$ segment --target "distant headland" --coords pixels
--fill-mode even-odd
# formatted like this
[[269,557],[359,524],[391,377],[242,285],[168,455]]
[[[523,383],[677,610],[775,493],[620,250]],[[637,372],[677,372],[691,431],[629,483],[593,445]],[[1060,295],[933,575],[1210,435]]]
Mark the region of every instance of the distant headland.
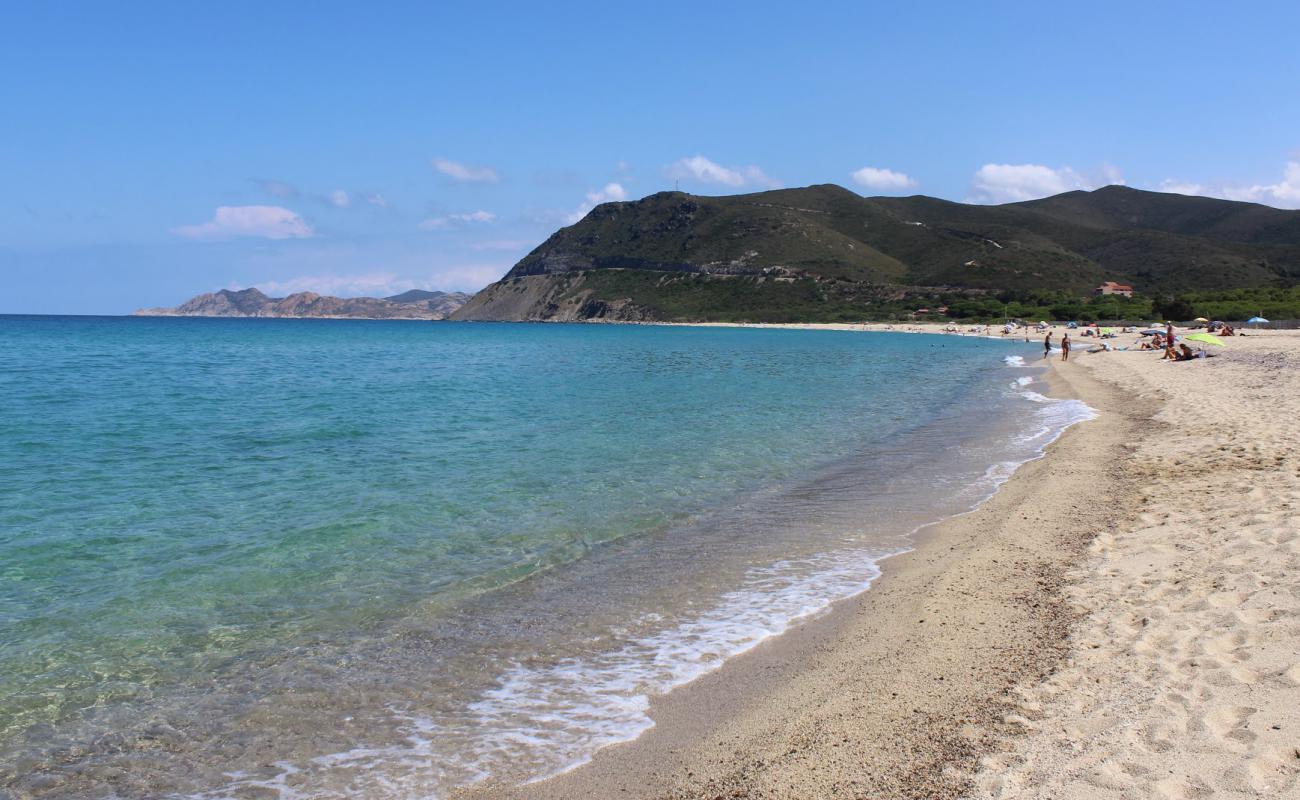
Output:
[[469,295],[458,292],[412,290],[384,298],[363,297],[343,298],[307,292],[294,293],[282,298],[270,297],[254,287],[242,290],[223,290],[199,295],[174,308],[149,308],[136,311],[135,316],[234,317],[255,318],[338,318],[444,320],[469,300]]
[[930,197],[866,197],[830,184],[716,198],[666,191],[635,201],[599,204],[576,224],[560,229],[452,316],[464,320],[558,320],[813,322],[904,319],[940,308],[952,318],[1000,318],[1005,314],[1030,318],[1140,318],[1155,313],[1153,301],[1177,318],[1176,308],[1204,306],[1206,312],[1293,316],[1300,276],[1300,213],[1251,203],[1111,186],[1004,205],[963,204]]

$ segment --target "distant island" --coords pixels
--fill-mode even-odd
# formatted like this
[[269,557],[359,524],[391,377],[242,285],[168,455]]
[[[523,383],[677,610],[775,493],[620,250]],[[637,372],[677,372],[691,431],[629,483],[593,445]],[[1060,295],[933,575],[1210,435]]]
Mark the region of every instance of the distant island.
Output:
[[637,201],[602,203],[576,224],[562,228],[452,315],[456,320],[823,321],[899,318],[938,311],[951,317],[1054,316],[1061,318],[1143,318],[1163,301],[1170,315],[1195,307],[1218,312],[1300,314],[1300,213],[1249,203],[1112,186],[1005,205],[962,204],[924,196],[867,198],[833,184],[713,198],[665,191]]
[[135,316],[257,317],[282,318],[340,318],[440,320],[448,317],[471,299],[466,293],[414,290],[383,298],[362,297],[342,298],[307,292],[294,293],[282,298],[272,298],[255,288],[240,290],[224,290],[199,295],[174,308],[149,308],[136,311]]

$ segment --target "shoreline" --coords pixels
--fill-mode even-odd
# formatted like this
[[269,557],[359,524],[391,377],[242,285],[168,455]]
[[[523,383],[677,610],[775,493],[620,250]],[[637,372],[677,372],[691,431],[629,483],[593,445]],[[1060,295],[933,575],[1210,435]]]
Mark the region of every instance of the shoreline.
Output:
[[[1108,479],[1138,418],[1124,410],[1118,396],[1103,385],[1074,374],[1065,379],[1051,369],[1046,376],[1054,398],[1079,398],[1101,413],[1100,418],[1071,426],[1037,458],[1027,462],[974,510],[930,525],[915,535],[913,549],[881,561],[882,575],[865,591],[731,659],[716,670],[651,701],[650,714],[656,725],[633,741],[604,747],[591,761],[549,779],[518,787],[486,784],[453,793],[454,798],[693,797],[850,797],[868,790],[878,797],[953,796],[968,785],[979,757],[1009,731],[1003,717],[1010,687],[1041,678],[1060,657],[1072,618],[1061,591],[1065,572],[1080,558],[1096,528],[1115,526],[1124,512],[1089,507],[1074,495],[1079,481]],[[861,325],[829,328],[862,331]]]

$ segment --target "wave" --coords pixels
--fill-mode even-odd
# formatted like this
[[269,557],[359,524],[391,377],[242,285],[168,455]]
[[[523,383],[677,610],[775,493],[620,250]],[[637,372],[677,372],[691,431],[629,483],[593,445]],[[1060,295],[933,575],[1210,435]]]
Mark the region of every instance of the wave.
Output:
[[[272,794],[281,800],[359,796],[439,798],[452,788],[471,785],[485,779],[513,775],[529,782],[544,780],[588,762],[605,745],[632,740],[655,725],[648,713],[652,696],[668,692],[722,666],[729,659],[829,609],[836,602],[865,591],[881,573],[879,561],[902,550],[853,549],[786,561],[748,571],[742,588],[722,595],[717,603],[699,615],[649,636],[630,637],[620,646],[583,658],[569,658],[541,667],[515,662],[503,669],[496,686],[451,719],[388,711],[406,719],[403,744],[383,747],[366,746],[314,758],[306,768],[280,762],[270,776],[230,775],[231,781],[217,790],[190,796],[197,799],[220,800],[252,790]],[[294,779],[307,771],[347,774],[346,790],[334,795],[317,783],[308,790],[297,790]],[[454,763],[444,758],[449,748],[457,753]]]

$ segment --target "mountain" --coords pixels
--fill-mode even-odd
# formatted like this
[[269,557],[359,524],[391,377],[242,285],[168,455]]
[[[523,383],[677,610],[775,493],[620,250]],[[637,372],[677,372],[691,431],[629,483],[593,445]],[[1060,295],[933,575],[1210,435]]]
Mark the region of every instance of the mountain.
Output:
[[468,295],[457,292],[449,293],[414,290],[385,299],[367,297],[341,298],[308,292],[295,293],[283,298],[271,298],[254,287],[238,291],[226,290],[200,295],[174,308],[153,308],[136,311],[136,316],[166,316],[326,318],[417,319],[436,320],[445,319],[470,299]]
[[923,196],[867,198],[833,184],[710,198],[666,191],[633,202],[603,203],[574,225],[559,230],[453,315],[454,319],[791,319],[862,315],[873,304],[927,291],[977,294],[1050,290],[1083,296],[1108,279],[1133,285],[1139,292],[1162,293],[1192,290],[1290,286],[1300,282],[1300,214],[1249,203],[1144,191],[1121,186],[1067,193],[1035,201],[992,206],[957,203]]

